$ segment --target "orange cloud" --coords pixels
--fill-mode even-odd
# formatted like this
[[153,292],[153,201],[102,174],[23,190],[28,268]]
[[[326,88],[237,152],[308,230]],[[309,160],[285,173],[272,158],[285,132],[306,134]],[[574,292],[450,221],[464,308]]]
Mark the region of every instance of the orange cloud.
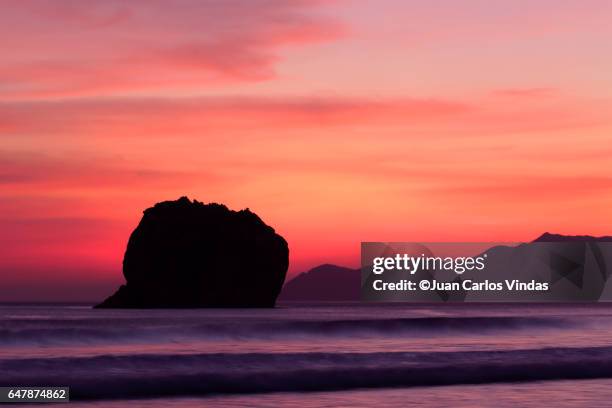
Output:
[[556,89],[547,87],[540,87],[538,88],[510,88],[494,90],[492,93],[493,96],[497,96],[515,98],[545,98],[549,97],[556,96],[558,92]]
[[[277,131],[295,129],[318,129],[322,135],[339,127],[350,128],[393,129],[415,133],[429,137],[479,137],[486,134],[514,134],[591,128],[608,124],[612,108],[612,102],[556,96],[541,97],[541,91],[522,91],[511,91],[511,103],[506,100],[509,96],[483,96],[464,100],[425,98],[311,97],[234,97],[81,99],[61,101],[26,101],[0,102],[0,135],[11,136],[37,135],[48,138],[60,135],[86,134],[88,138],[99,137],[193,137],[212,140],[213,136],[239,131],[246,137],[268,132],[268,138],[275,138]],[[214,137],[216,142],[222,141],[221,137]]]
[[10,102],[0,103],[0,134],[11,135],[39,133],[48,137],[54,134],[86,131],[89,135],[119,135],[126,137],[161,135],[174,136],[178,134],[195,133],[218,128],[227,130],[238,127],[279,128],[290,126],[313,127],[347,125],[369,123],[431,123],[442,118],[452,118],[470,111],[472,106],[463,102],[427,99],[378,100],[365,98],[244,98],[237,98],[120,99],[102,100],[79,100],[48,102]]
[[81,191],[89,188],[93,188],[99,191],[109,188],[115,190],[137,186],[143,188],[154,185],[158,188],[175,185],[180,180],[181,185],[185,186],[197,179],[198,183],[214,183],[220,180],[212,173],[201,172],[194,174],[178,171],[168,171],[132,165],[126,165],[122,160],[103,158],[94,156],[88,157],[53,156],[37,153],[0,151],[0,187],[8,189],[34,192],[43,188],[47,191],[55,189],[77,189]]

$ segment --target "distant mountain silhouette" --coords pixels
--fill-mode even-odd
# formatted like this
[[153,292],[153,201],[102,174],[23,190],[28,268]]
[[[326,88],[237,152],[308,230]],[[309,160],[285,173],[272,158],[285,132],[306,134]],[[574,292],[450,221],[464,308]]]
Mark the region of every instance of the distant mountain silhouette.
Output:
[[[359,269],[353,269],[330,264],[324,264],[300,274],[285,284],[278,299],[284,301],[355,301],[360,300],[361,273]],[[516,248],[503,246],[491,247],[490,254],[490,262],[499,264],[502,269],[506,265],[511,268],[520,263],[521,267],[517,268],[518,277],[524,273],[527,261],[522,262],[524,257],[541,256],[537,253],[545,247],[537,247],[538,243],[550,242],[559,244],[577,242],[591,243],[600,242],[612,242],[612,236],[595,237],[586,235],[582,236],[570,236],[550,233],[546,232],[530,243],[523,244]],[[604,267],[599,256],[598,270]],[[592,296],[596,298],[598,292],[593,292]],[[471,274],[467,273],[460,278],[465,278]],[[553,264],[558,270],[559,265]],[[499,293],[493,296],[500,297]],[[599,282],[597,287],[602,287]],[[543,268],[543,264],[537,268]],[[579,255],[586,253],[582,251]],[[505,276],[510,276],[507,272]]]
[[585,235],[573,236],[569,236],[557,234],[553,234],[546,232],[532,242],[612,242],[612,236],[608,236],[596,237]]
[[288,247],[286,241],[250,210],[232,211],[220,204],[206,204],[183,197],[175,201],[162,202],[146,210],[138,226],[130,236],[123,262],[123,272],[127,283],[98,306],[102,308],[162,308],[185,307],[273,307],[283,284],[288,266]]
[[[612,301],[612,282],[609,278],[612,273],[612,236],[595,237],[586,235],[573,236],[554,234],[546,232],[530,243],[521,244],[515,247],[497,246],[486,251],[488,256],[486,274],[487,278],[493,281],[499,281],[510,277],[524,282],[532,280],[549,283],[549,289],[544,292],[515,292],[505,291],[501,292],[473,291],[466,293],[466,300],[479,301],[483,300],[510,301]],[[466,272],[460,279],[475,279],[477,272]]]
[[330,264],[325,264],[316,267],[306,272],[300,274],[285,284],[279,297],[279,301],[356,301],[360,299],[360,270],[348,268]]

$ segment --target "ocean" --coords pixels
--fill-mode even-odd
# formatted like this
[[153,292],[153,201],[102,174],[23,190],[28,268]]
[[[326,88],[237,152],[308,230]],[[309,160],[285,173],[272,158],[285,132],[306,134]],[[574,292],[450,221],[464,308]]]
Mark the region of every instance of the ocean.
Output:
[[81,407],[320,407],[417,406],[421,407],[526,406],[606,406],[612,404],[612,305],[602,304],[444,304],[284,303],[273,309],[127,310],[94,310],[88,305],[0,305],[0,386],[70,386],[71,406]]

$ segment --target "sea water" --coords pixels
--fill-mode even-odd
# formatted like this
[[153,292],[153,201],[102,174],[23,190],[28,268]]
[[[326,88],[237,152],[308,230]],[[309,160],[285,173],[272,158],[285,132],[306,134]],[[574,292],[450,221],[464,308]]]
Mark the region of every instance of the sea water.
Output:
[[601,406],[612,400],[612,307],[605,304],[540,304],[439,304],[285,303],[274,309],[130,310],[94,310],[88,305],[0,305],[0,386],[69,386],[72,406],[128,407],[255,406],[286,407],[333,406],[496,406],[545,406],[554,401],[557,406]]

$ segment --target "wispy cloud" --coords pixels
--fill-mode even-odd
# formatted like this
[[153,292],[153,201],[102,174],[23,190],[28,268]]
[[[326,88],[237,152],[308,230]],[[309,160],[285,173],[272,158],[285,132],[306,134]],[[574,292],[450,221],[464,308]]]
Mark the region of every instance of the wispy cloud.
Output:
[[197,1],[188,0],[127,3],[119,0],[89,2],[25,0],[4,2],[0,19],[0,45],[11,52],[4,55],[0,68],[0,97],[66,96],[122,93],[147,89],[172,88],[183,86],[217,86],[224,83],[259,81],[273,78],[281,47],[327,41],[338,37],[344,31],[341,23],[315,12],[321,5],[321,1],[245,0],[217,1],[213,0]]

